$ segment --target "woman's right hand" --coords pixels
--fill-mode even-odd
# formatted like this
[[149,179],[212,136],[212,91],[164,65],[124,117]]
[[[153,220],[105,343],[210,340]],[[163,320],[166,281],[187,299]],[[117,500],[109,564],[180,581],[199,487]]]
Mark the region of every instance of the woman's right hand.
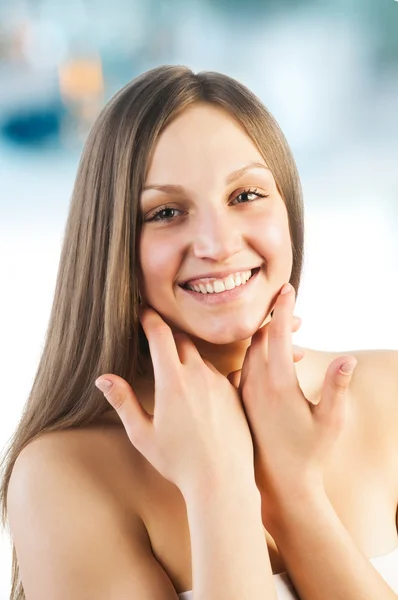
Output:
[[202,358],[192,340],[183,333],[174,334],[157,312],[147,307],[141,317],[141,323],[148,340],[153,367],[155,383],[154,415],[149,415],[142,407],[130,385],[122,378],[113,374],[104,374],[99,379],[107,379],[113,384],[110,390],[104,392],[105,397],[118,413],[131,442],[146,459],[167,479],[175,484],[182,492],[202,484],[211,486],[222,478],[244,483],[255,481],[253,447],[250,431],[238,390],[210,363]]

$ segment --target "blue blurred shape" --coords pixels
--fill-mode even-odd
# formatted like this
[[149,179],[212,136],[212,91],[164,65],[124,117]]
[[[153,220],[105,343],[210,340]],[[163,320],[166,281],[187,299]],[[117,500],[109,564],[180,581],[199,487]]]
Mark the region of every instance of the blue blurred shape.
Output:
[[61,124],[64,110],[61,104],[43,107],[33,107],[28,109],[20,110],[16,113],[10,114],[5,117],[0,127],[1,134],[8,140],[19,145],[32,146],[40,146],[55,138],[59,138],[60,134]]

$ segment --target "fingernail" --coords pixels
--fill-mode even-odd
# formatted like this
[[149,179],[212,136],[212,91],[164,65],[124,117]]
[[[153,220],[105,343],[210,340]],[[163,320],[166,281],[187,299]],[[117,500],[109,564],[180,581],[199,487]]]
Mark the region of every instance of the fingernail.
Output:
[[105,394],[105,393],[109,392],[112,387],[113,383],[109,380],[103,379],[99,379],[95,381],[95,384],[98,389]]
[[345,363],[340,367],[340,371],[345,374],[351,374],[354,370],[357,364],[357,361],[352,361],[350,362]]
[[292,289],[292,285],[289,283],[288,283],[284,285],[280,293],[282,295],[289,293]]

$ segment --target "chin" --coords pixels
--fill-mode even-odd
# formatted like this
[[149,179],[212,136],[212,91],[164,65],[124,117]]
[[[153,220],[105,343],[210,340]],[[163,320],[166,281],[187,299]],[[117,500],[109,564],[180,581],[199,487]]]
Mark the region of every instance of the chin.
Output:
[[254,333],[247,335],[235,335],[221,336],[223,337],[218,336],[214,336],[214,338],[208,340],[211,344],[223,346],[226,346],[245,341],[251,338]]
[[216,345],[228,345],[246,340],[252,337],[258,329],[258,327],[229,327],[225,326],[222,330],[214,331],[192,331],[193,336],[208,343]]

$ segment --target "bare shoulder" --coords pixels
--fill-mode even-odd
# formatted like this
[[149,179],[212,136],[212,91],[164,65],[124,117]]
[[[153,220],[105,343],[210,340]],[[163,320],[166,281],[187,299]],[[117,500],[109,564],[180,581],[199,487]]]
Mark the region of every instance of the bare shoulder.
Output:
[[156,598],[175,599],[176,595],[169,578],[152,555],[148,533],[138,510],[139,460],[126,435],[125,441],[120,428],[98,428],[59,431],[43,435],[29,444],[18,457],[11,476],[7,497],[10,530],[17,554],[21,577],[26,596],[30,600],[68,599],[72,597],[77,600],[133,598],[139,588],[143,599]]
[[386,349],[375,349],[358,351],[351,353],[357,358],[358,362],[352,381],[352,386],[358,406],[358,415],[362,415],[375,435],[383,439],[387,449],[397,451],[398,447],[398,350]]
[[[317,389],[320,394],[326,371],[331,362],[338,357],[343,355],[354,356],[357,360],[357,365],[350,384],[349,395],[349,401],[353,408],[356,422],[366,442],[370,452],[374,453],[378,450],[385,456],[393,457],[398,455],[398,350],[390,349],[369,349],[365,350],[347,350],[339,352],[327,352],[315,350],[308,350],[308,367],[314,369]],[[398,475],[398,459],[396,467]]]
[[137,497],[139,490],[140,478],[139,474],[142,461],[142,457],[130,442],[123,427],[117,425],[116,421],[102,419],[97,422],[80,427],[46,433],[29,443],[22,451],[18,457],[13,471],[25,471],[29,474],[33,470],[42,469],[44,475],[47,469],[54,469],[59,477],[64,477],[72,486],[75,479],[80,478],[84,479],[86,487],[91,486],[96,489],[96,497],[107,497],[109,502],[122,500],[128,497],[131,503]]
[[359,350],[351,352],[358,360],[358,364],[355,372],[357,385],[361,385],[369,386],[373,390],[378,389],[380,393],[385,393],[389,400],[392,400],[391,394],[394,396],[398,389],[398,350],[392,349],[372,349],[368,350]]
[[362,398],[383,395],[383,399],[398,411],[398,350],[384,349],[330,351],[322,351],[308,348],[304,348],[306,355],[302,362],[306,364],[302,370],[304,374],[312,374],[313,381],[316,386],[322,385],[328,366],[337,358],[341,356],[354,356],[357,360],[357,365],[351,383],[351,389],[356,390]]
[[[377,476],[379,485],[385,482],[385,487],[390,489],[396,506],[398,501],[398,350],[388,349],[373,349],[352,352],[358,361],[351,384],[356,419],[362,434],[362,444],[363,452],[367,459],[368,469],[373,469]],[[398,511],[396,515],[398,525]]]

